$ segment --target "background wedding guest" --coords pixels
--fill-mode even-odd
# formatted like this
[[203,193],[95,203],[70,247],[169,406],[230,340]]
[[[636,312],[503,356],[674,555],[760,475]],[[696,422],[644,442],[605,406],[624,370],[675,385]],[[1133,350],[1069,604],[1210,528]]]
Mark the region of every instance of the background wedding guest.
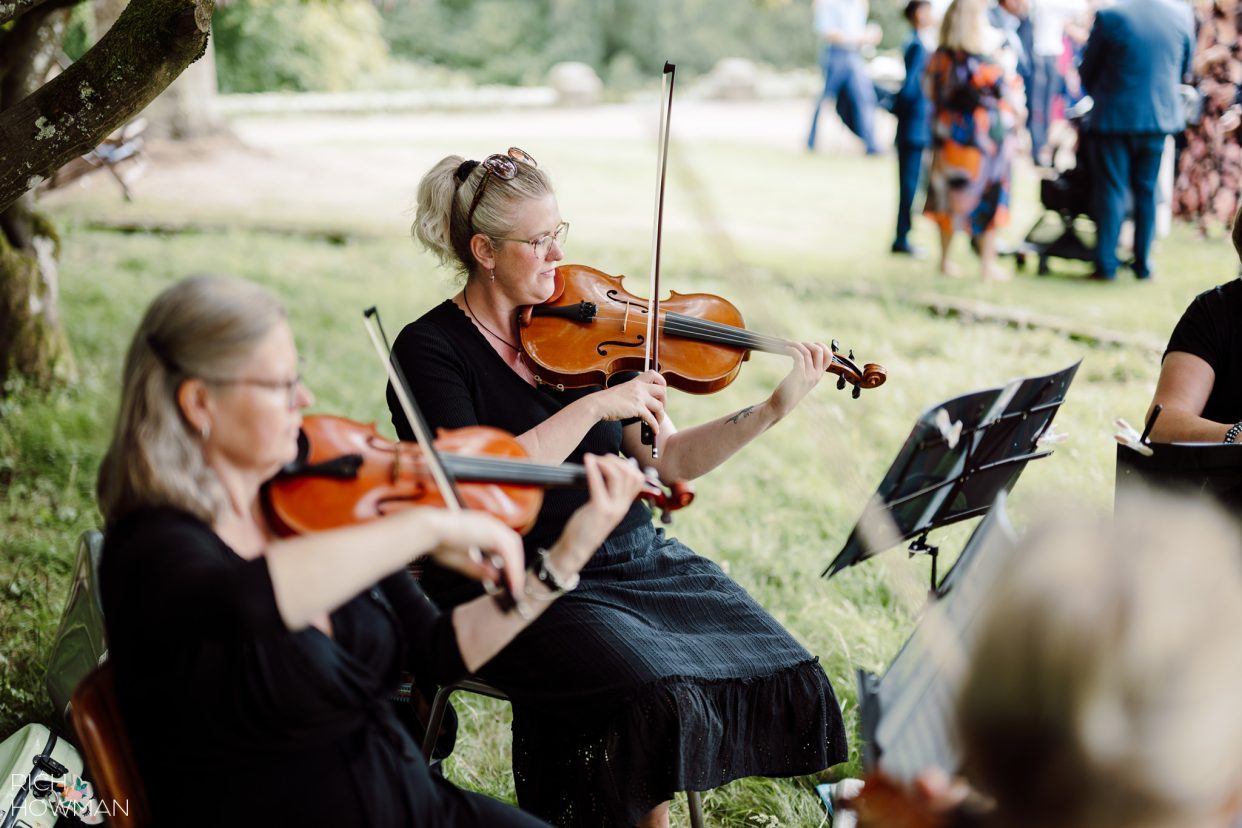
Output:
[[939,47],[930,59],[927,71],[928,95],[932,103],[932,156],[924,214],[937,223],[940,239],[939,271],[946,275],[956,275],[956,267],[949,261],[952,238],[960,230],[978,242],[983,279],[992,281],[1009,277],[997,264],[995,231],[1008,222],[1009,190],[1015,131],[1022,108],[1018,86],[1002,65],[990,56],[995,50],[993,29],[987,24],[985,0],[953,0],[941,27]]
[[1028,127],[1031,137],[1031,156],[1034,163],[1043,166],[1051,166],[1051,154],[1044,151],[1047,141],[1048,130],[1056,113],[1056,104],[1063,94],[1065,83],[1062,67],[1067,50],[1066,35],[1067,25],[1085,15],[1086,7],[1084,0],[1034,0],[1031,7],[1032,40],[1031,70],[1028,99]]
[[822,42],[819,59],[824,76],[823,91],[817,100],[807,140],[808,151],[815,149],[820,112],[825,101],[833,101],[846,126],[862,140],[868,155],[881,153],[874,137],[875,90],[859,51],[863,46],[875,46],[881,41],[882,31],[877,24],[867,22],[868,0],[814,0],[814,30]]
[[1185,124],[1184,109],[1178,87],[1191,68],[1194,25],[1189,7],[1177,0],[1121,0],[1116,5],[1098,10],[1080,65],[1080,77],[1094,104],[1087,127],[1093,174],[1093,215],[1098,231],[1095,280],[1113,280],[1116,275],[1118,238],[1128,199],[1132,202],[1134,221],[1134,273],[1138,279],[1148,279],[1153,273],[1149,257],[1156,226],[1156,187],[1166,136],[1181,131]]
[[924,88],[924,76],[931,51],[927,43],[934,42],[934,18],[930,0],[909,0],[903,14],[911,26],[911,32],[902,48],[906,79],[894,99],[892,110],[897,120],[896,144],[899,180],[899,200],[895,240],[890,248],[893,253],[921,256],[923,252],[909,243],[908,236],[911,226],[911,212],[922,176],[925,151],[931,140],[931,105]]
[[1200,233],[1205,235],[1214,224],[1229,224],[1237,208],[1242,182],[1242,145],[1239,141],[1239,97],[1242,92],[1242,35],[1239,31],[1239,5],[1237,0],[1202,0],[1196,7],[1198,30],[1196,51],[1193,63],[1195,87],[1200,96],[1199,119],[1188,124],[1184,134],[1184,146],[1179,154],[1173,205],[1175,215],[1197,223]]

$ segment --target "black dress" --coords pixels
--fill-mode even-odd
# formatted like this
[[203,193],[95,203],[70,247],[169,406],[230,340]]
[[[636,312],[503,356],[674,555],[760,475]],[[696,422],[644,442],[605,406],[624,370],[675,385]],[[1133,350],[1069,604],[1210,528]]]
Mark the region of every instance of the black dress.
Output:
[[[677,791],[711,789],[743,776],[791,776],[819,771],[847,758],[844,728],[833,690],[817,661],[716,565],[652,526],[649,510],[637,503],[583,570],[579,587],[561,598],[480,673],[513,699],[515,784],[521,807],[561,826],[629,826]],[[432,428],[489,425],[520,435],[590,391],[531,387],[506,364],[456,305],[447,301],[404,328],[393,349]],[[569,515],[588,498],[583,490],[548,491],[539,520],[526,537],[527,554],[554,542]],[[443,607],[458,603],[478,588],[434,567],[424,576],[424,587]],[[622,429],[619,423],[597,423],[567,459],[580,462],[584,453],[618,453]],[[399,436],[413,437],[389,389],[389,401]]]
[[1190,304],[1172,333],[1165,354],[1176,351],[1188,353],[1203,359],[1215,372],[1214,384],[1201,416],[1215,422],[1229,424],[1242,420],[1242,279],[1236,279],[1200,293]]
[[439,613],[406,572],[395,575],[331,613],[334,639],[313,628],[291,633],[279,618],[265,557],[247,561],[234,553],[210,527],[188,514],[172,508],[134,511],[108,530],[101,565],[102,599],[119,700],[158,826],[364,825],[397,827],[454,825],[535,828],[545,824],[495,800],[461,791],[429,771],[420,751],[395,716],[390,698],[407,659],[429,666],[444,680],[465,672],[448,616]]

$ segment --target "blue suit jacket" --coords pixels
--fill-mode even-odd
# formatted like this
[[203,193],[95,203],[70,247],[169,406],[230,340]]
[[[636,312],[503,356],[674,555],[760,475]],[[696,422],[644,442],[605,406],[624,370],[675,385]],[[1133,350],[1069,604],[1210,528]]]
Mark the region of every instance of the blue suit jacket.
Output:
[[896,143],[913,146],[928,146],[931,142],[931,130],[930,126],[931,104],[924,90],[924,77],[929,57],[929,52],[915,31],[907,40],[904,48],[905,78],[903,85],[894,98],[892,110],[897,119]]
[[1185,125],[1183,106],[1177,88],[1189,72],[1194,48],[1194,23],[1190,7],[1180,0],[1121,0],[1116,5],[1098,12],[1082,57],[1079,76],[1095,102],[1089,118],[1088,131],[1102,133],[1173,133],[1181,131]]

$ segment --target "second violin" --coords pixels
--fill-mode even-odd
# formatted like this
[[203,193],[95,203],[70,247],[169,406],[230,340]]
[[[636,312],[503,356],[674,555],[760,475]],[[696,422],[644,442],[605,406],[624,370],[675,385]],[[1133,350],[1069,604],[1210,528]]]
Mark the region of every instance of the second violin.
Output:
[[[303,534],[357,523],[416,506],[443,506],[444,500],[431,478],[424,453],[418,443],[389,441],[380,435],[373,424],[364,424],[331,415],[310,415],[305,418],[299,440],[299,457],[265,486],[265,504],[273,523],[282,534]],[[531,462],[518,440],[500,429],[477,426],[438,433],[435,445],[446,467],[454,474],[464,507],[488,512],[519,532],[526,532],[537,518],[545,487],[586,487],[585,469],[578,464],[549,465]],[[691,503],[694,491],[683,482],[664,489],[653,481],[639,495],[666,514]]]
[[[622,276],[613,276],[584,265],[563,265],[556,269],[556,291],[546,303],[521,309],[519,320],[520,338],[525,358],[540,382],[567,387],[607,385],[614,374],[642,370],[647,342],[649,303],[625,290]],[[745,329],[740,311],[724,298],[707,293],[681,294],[674,292],[659,304],[659,334],[662,340],[656,367],[673,387],[695,394],[713,393],[731,384],[752,350],[788,354],[789,340]],[[856,364],[852,352],[843,356],[834,340],[828,372],[838,375],[838,388],[853,385],[853,396],[882,385],[888,376],[884,368],[876,363]]]

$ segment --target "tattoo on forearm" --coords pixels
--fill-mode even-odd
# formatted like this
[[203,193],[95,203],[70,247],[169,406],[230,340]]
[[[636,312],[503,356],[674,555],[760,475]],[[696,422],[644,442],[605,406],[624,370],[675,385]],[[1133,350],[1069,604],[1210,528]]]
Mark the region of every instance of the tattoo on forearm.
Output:
[[753,412],[755,406],[748,406],[729,417],[728,422],[734,424],[738,423],[743,419],[750,416]]

